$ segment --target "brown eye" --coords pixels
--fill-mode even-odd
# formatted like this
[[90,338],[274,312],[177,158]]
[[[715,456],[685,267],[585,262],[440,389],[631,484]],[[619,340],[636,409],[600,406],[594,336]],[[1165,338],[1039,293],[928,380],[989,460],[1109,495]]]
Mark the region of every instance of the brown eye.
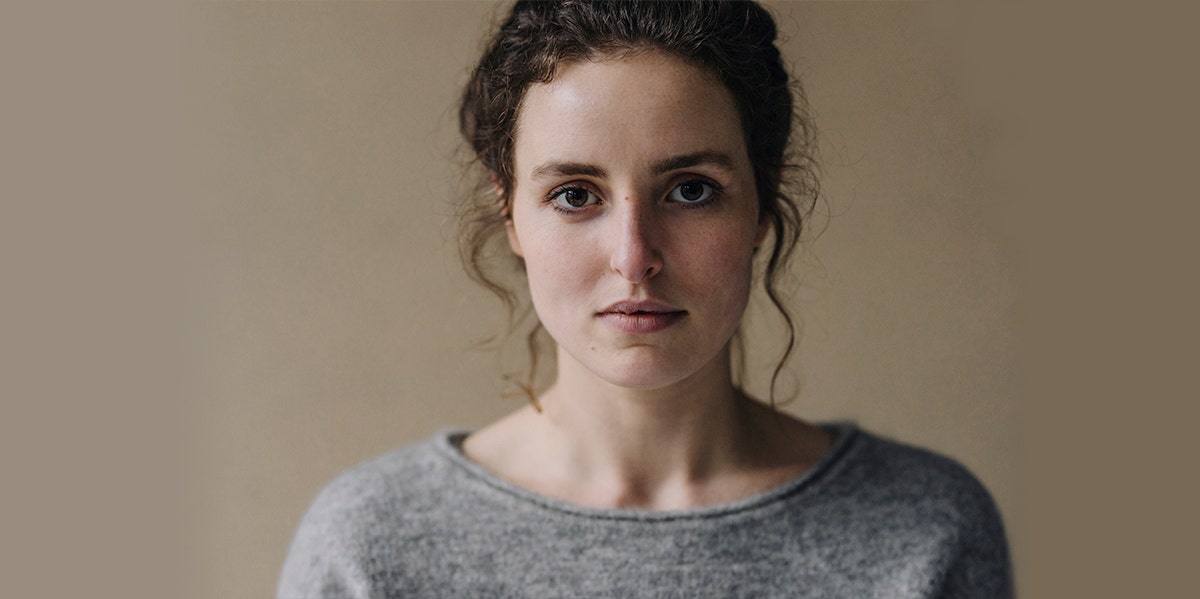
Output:
[[564,192],[564,200],[573,207],[580,207],[586,204],[587,200],[587,193],[578,189],[572,189]]
[[598,203],[598,199],[594,194],[583,188],[577,187],[563,189],[551,196],[551,200],[557,207],[568,210],[581,208]]
[[715,186],[700,180],[692,180],[680,184],[672,190],[669,197],[671,200],[687,204],[697,204],[702,203],[710,199],[713,195],[715,191]]

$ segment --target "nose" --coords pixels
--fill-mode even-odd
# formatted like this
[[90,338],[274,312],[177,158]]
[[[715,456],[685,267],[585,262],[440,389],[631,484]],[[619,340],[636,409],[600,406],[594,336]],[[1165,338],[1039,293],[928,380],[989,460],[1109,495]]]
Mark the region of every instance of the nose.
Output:
[[614,244],[611,250],[610,266],[613,271],[632,283],[639,284],[656,275],[663,267],[662,255],[659,248],[660,240],[654,206],[639,206],[640,202],[630,199],[620,202],[613,219],[615,230],[610,234]]

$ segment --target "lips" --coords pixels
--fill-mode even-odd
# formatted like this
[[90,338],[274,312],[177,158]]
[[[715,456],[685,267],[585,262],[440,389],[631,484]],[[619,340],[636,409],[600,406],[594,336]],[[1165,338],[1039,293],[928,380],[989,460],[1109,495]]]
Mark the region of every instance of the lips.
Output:
[[664,303],[651,300],[642,301],[624,301],[616,302],[595,315],[605,324],[623,333],[632,334],[645,334],[657,332],[668,328],[679,322],[686,316],[686,312]]

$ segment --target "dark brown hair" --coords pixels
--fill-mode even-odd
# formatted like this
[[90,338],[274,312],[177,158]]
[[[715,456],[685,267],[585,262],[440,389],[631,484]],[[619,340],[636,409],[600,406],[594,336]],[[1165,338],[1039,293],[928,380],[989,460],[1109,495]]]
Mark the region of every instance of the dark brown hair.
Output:
[[[525,93],[532,84],[550,82],[560,64],[601,59],[647,51],[664,51],[715,73],[732,94],[737,105],[756,184],[761,213],[771,225],[772,243],[763,278],[766,295],[782,316],[788,332],[787,345],[773,373],[769,390],[773,404],[777,378],[795,346],[795,324],[776,287],[777,278],[789,262],[817,196],[814,131],[802,90],[789,76],[775,45],[777,30],[770,13],[754,2],[701,0],[678,2],[635,0],[611,1],[518,1],[490,42],[464,91],[460,111],[460,129],[482,171],[480,185],[466,202],[460,222],[460,251],[469,276],[499,296],[509,309],[511,330],[519,322],[517,296],[491,272],[489,245],[500,236],[509,215],[507,200],[513,188],[513,151],[516,121]],[[532,359],[526,382],[517,384],[532,398],[537,363],[536,338],[540,324],[527,337]]]

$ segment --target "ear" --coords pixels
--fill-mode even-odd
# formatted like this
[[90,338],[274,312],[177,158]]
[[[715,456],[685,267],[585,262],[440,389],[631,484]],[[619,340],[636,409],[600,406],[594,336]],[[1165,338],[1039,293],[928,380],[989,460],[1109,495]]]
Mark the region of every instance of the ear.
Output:
[[[771,228],[771,220],[768,215],[766,210],[760,204],[759,209],[758,221],[755,238],[754,249],[757,250],[763,242],[768,232]],[[773,193],[778,190],[781,174],[781,169],[772,169],[768,171],[769,179],[768,184]]]
[[505,225],[505,229],[509,245],[514,254],[523,258],[520,242],[511,216],[506,219]]
[[506,197],[504,191],[504,187],[498,175],[493,172],[491,176],[492,190],[496,198],[497,206],[505,220],[505,230],[510,248],[517,256],[523,257],[523,255],[518,237],[514,225],[511,205]]
[[769,220],[764,213],[760,214],[760,215],[756,230],[754,245],[756,250],[760,247],[771,227]]
[[492,171],[489,176],[491,186],[491,190],[499,207],[506,217],[508,216],[507,211],[507,204],[505,196],[503,183],[499,175]]

